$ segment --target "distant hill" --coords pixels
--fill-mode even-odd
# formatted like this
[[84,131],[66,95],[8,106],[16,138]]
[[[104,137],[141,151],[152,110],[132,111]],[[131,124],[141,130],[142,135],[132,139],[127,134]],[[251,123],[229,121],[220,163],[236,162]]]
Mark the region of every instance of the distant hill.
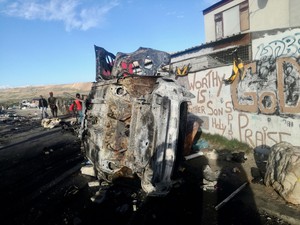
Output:
[[68,93],[73,96],[77,93],[84,94],[88,94],[91,88],[92,84],[92,82],[84,82],[80,83],[65,84],[55,85],[33,86],[22,87],[10,88],[6,88],[0,89],[0,104],[9,105],[20,102],[22,100],[31,100],[37,98],[41,95],[42,95],[47,99],[49,96],[49,92],[53,92],[55,97],[63,97],[68,98],[69,96],[64,94],[64,93]]

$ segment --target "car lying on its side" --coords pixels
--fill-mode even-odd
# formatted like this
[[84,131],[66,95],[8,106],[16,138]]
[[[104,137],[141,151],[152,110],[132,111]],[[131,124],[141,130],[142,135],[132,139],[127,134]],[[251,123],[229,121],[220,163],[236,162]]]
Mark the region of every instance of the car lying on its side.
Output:
[[186,134],[187,104],[194,96],[168,76],[170,72],[165,69],[170,62],[170,55],[166,53],[152,49],[142,48],[131,54],[118,53],[116,57],[102,48],[95,46],[97,63],[97,76],[85,104],[86,108],[84,117],[84,121],[81,125],[80,135],[86,156],[92,163],[99,179],[111,182],[121,177],[133,178],[139,177],[142,189],[149,195],[164,195],[168,193],[173,184],[172,180],[178,168],[179,162],[182,158],[183,147]]

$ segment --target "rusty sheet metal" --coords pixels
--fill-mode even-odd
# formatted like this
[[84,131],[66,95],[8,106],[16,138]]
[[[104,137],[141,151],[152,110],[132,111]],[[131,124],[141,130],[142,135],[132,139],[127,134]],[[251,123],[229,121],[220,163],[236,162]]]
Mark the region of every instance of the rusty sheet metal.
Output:
[[146,76],[136,76],[134,77],[129,77],[125,79],[120,79],[119,82],[121,84],[125,87],[128,93],[133,97],[143,96],[144,95],[151,94],[155,86],[158,77]]

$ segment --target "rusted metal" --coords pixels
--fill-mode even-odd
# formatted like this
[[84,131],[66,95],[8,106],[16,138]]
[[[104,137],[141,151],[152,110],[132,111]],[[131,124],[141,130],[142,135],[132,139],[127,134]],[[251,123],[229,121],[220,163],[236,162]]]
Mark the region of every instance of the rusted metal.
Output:
[[[155,70],[150,73],[155,76],[139,75],[131,75],[116,67],[121,65],[114,62],[111,79],[98,81],[94,83],[86,103],[85,119],[81,126],[81,134],[83,147],[87,158],[92,162],[98,178],[111,182],[120,177],[132,178],[136,175],[141,181],[141,187],[148,195],[163,195],[169,192],[172,185],[172,178],[175,172],[178,160],[182,159],[182,155],[184,143],[187,109],[187,102],[194,97],[190,92],[181,86],[173,79],[157,76],[157,69],[168,62],[161,51],[143,49],[143,53],[150,53],[155,56],[160,55],[160,60],[156,61]],[[139,52],[131,55],[134,60],[138,60]],[[142,61],[145,55],[141,53]]]

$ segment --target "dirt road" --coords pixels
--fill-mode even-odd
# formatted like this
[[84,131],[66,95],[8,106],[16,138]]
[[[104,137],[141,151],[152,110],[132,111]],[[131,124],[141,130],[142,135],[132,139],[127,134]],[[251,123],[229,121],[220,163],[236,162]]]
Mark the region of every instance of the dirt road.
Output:
[[[248,185],[230,201],[217,211],[215,207],[247,180],[247,176],[240,163],[229,163],[229,166],[220,168],[224,179],[218,179],[218,183],[213,186],[203,184],[203,166],[207,162],[202,158],[191,159],[182,164],[182,168],[170,194],[165,197],[145,197],[140,190],[139,183],[129,186],[127,182],[123,181],[112,186],[102,186],[90,187],[88,182],[95,181],[93,177],[81,174],[80,169],[86,162],[80,150],[80,143],[77,137],[69,132],[65,132],[59,127],[51,129],[45,129],[40,125],[40,121],[34,111],[22,112],[15,112],[14,119],[1,120],[0,125],[0,197],[2,206],[1,217],[1,224],[17,225],[22,224],[26,225],[79,224],[195,224],[252,224],[289,224],[279,219],[261,211],[257,207],[253,197],[253,189]],[[105,190],[105,199],[102,203],[92,202],[91,199],[98,190]],[[240,172],[231,172],[234,167]]]

